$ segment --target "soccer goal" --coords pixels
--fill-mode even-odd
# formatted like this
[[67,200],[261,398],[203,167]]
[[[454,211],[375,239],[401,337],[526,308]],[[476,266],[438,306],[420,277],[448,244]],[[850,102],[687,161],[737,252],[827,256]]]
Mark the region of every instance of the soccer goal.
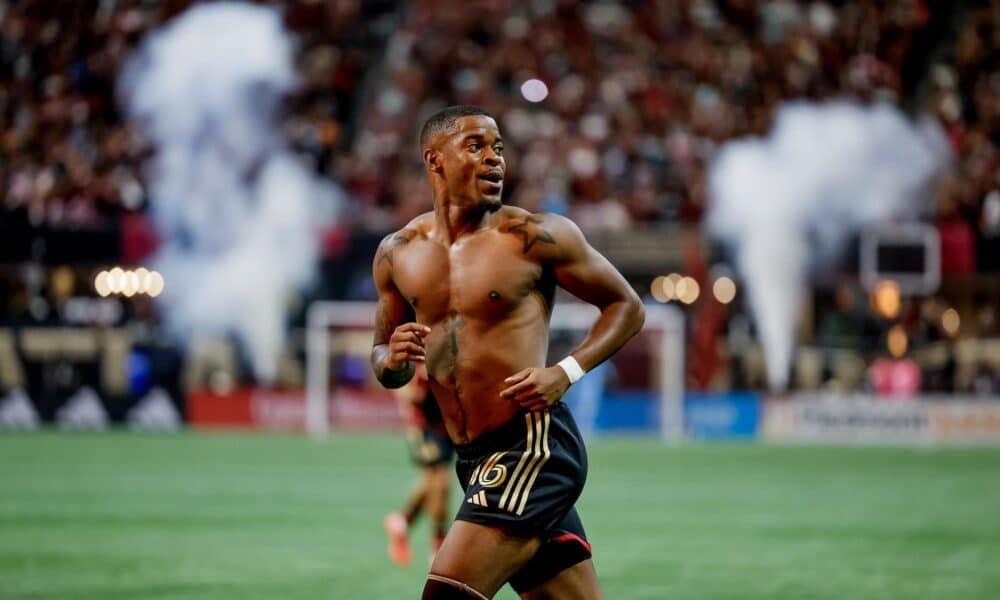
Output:
[[[318,301],[311,304],[307,312],[306,347],[306,424],[308,432],[315,438],[324,438],[329,435],[331,424],[331,404],[336,402],[330,392],[332,358],[348,349],[366,358],[373,332],[376,307],[374,302]],[[679,441],[683,435],[684,359],[684,322],[682,312],[670,305],[647,305],[646,322],[642,334],[648,341],[648,350],[643,359],[649,364],[639,366],[650,370],[647,380],[650,391],[656,398],[660,437],[666,441]],[[555,305],[550,323],[550,339],[561,335],[581,339],[597,318],[599,310],[587,304],[560,302]],[[584,411],[596,415],[601,395],[599,389],[597,394],[586,394],[594,400],[584,400]],[[590,373],[576,387],[595,373]]]

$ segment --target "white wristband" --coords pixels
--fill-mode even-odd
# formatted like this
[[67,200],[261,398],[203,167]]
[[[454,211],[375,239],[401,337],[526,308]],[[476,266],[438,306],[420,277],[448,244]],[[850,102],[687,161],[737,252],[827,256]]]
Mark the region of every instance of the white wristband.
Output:
[[565,372],[571,384],[575,383],[584,376],[585,372],[572,355],[569,355],[556,364]]

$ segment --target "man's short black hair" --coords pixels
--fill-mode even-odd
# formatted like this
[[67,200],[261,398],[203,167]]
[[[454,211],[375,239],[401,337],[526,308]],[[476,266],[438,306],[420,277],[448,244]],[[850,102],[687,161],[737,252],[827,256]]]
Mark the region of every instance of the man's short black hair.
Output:
[[435,113],[426,120],[420,132],[420,143],[421,149],[426,148],[430,139],[436,134],[447,131],[455,126],[457,119],[467,116],[476,116],[480,115],[494,118],[492,115],[480,107],[472,105],[456,105],[447,107]]

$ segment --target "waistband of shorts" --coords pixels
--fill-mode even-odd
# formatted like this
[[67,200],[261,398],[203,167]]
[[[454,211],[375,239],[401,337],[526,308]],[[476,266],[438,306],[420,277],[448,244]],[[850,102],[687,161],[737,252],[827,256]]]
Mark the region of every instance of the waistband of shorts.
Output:
[[[519,442],[526,439],[528,427],[530,423],[525,417],[531,413],[527,411],[521,411],[504,424],[497,428],[484,433],[468,443],[454,446],[457,456],[461,459],[473,459],[490,453],[507,449]],[[547,410],[554,416],[566,409],[564,403],[559,402]]]

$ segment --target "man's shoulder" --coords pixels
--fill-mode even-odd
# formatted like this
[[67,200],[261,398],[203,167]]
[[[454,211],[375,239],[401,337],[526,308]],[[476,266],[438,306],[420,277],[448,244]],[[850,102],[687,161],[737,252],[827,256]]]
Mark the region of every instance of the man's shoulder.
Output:
[[404,243],[416,239],[426,237],[429,226],[433,221],[433,212],[427,212],[416,217],[401,228],[385,235],[379,245],[397,245],[401,242]]
[[518,207],[505,207],[501,213],[501,219],[497,226],[499,232],[518,236],[523,242],[522,250],[526,254],[530,251],[556,251],[560,243],[574,239],[581,234],[578,227],[569,219],[560,215],[542,212],[534,213]]
[[394,264],[394,256],[396,250],[414,240],[427,239],[428,223],[432,222],[433,213],[426,213],[415,218],[400,229],[386,235],[379,244],[375,258],[375,268],[378,272],[382,266],[388,267],[388,273]]
[[513,206],[505,206],[498,212],[499,220],[496,228],[502,232],[516,231],[522,228],[535,225],[550,229],[576,228],[572,221],[563,216],[546,212],[531,212],[522,208]]

